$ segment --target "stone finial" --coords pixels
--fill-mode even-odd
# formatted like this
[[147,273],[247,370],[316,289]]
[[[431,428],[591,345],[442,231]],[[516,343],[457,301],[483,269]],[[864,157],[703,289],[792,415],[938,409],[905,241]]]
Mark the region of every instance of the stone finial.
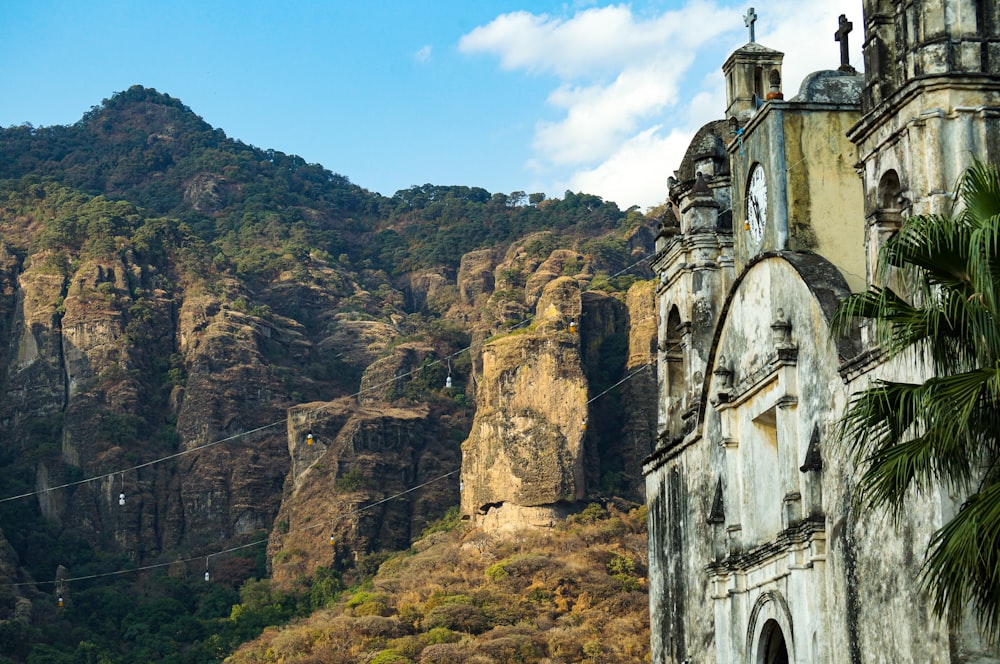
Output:
[[728,366],[725,356],[720,355],[716,363],[716,367],[713,373],[719,382],[719,390],[727,390],[732,387],[733,379],[733,372]]
[[776,313],[776,319],[771,325],[773,340],[778,347],[785,347],[791,345],[791,332],[792,326],[785,317],[785,313],[783,309],[779,308]]
[[716,392],[710,400],[713,406],[717,407],[721,404],[728,403],[730,399],[733,382],[733,371],[730,369],[725,357],[720,354],[713,371]]
[[820,436],[818,427],[814,426],[803,464],[799,470],[804,473],[811,471],[822,471],[823,465],[820,444]]
[[702,195],[711,195],[711,190],[707,184],[704,174],[700,171],[696,174],[696,180],[691,190],[691,194]]
[[660,228],[664,229],[669,228],[679,228],[679,222],[674,210],[673,205],[668,204],[663,214],[660,218],[659,223]]
[[724,498],[721,476],[717,481],[715,494],[708,519],[708,523],[713,524],[723,524],[725,521]]

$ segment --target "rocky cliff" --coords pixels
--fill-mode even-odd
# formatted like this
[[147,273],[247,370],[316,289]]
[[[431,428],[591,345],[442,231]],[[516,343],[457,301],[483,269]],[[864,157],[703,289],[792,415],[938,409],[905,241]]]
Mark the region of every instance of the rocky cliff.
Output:
[[[639,499],[640,459],[652,441],[653,393],[636,374],[653,339],[651,286],[639,283],[626,293],[650,250],[640,215],[577,193],[536,206],[517,206],[477,188],[422,186],[381,198],[301,159],[233,142],[166,95],[135,87],[108,101],[71,128],[0,129],[0,217],[0,530],[0,577],[46,582],[87,571],[194,559],[268,539],[268,564],[278,582],[295,579],[319,566],[362,569],[382,551],[404,548],[426,525],[460,502],[477,524],[499,526],[516,518],[545,523],[603,495]],[[0,621],[13,615],[20,599],[39,599],[39,587],[0,594]]]
[[[428,379],[440,390],[453,361],[428,341],[396,342],[402,330],[389,319],[374,320],[323,309],[343,301],[342,293],[283,279],[256,293],[225,275],[197,278],[164,246],[142,253],[137,242],[121,237],[117,250],[86,255],[28,251],[34,238],[28,233],[21,247],[0,245],[3,318],[6,328],[0,424],[7,450],[37,449],[31,470],[40,510],[47,519],[71,528],[89,524],[91,540],[120,547],[138,562],[181,547],[270,530],[278,511],[295,512],[294,502],[282,508],[282,486],[290,469],[290,499],[300,494],[303,469],[295,454],[302,431],[286,437],[285,414],[305,390],[332,393],[331,378],[314,366],[342,367],[359,375],[357,401],[369,407],[355,412],[347,435],[336,425],[322,439],[365,440],[370,427],[384,429],[393,418],[419,423],[415,446],[438,460],[435,469],[457,454],[458,431],[469,424],[452,424],[426,402]],[[460,294],[444,317],[466,328],[474,341],[499,332],[502,336],[455,358],[456,387],[439,396],[476,404],[478,416],[467,448],[466,505],[471,515],[489,504],[566,506],[600,489],[602,458],[620,457],[618,444],[587,435],[588,400],[643,359],[621,353],[633,319],[646,303],[584,290],[591,276],[587,257],[570,249],[538,250],[552,235],[545,234],[514,244],[502,258],[492,249],[466,255],[453,283],[440,273],[409,280],[420,303],[449,288]],[[407,466],[398,486],[430,477],[412,469],[422,451],[375,446],[407,460],[362,467],[368,482],[379,482],[382,471]],[[409,524],[394,537],[358,533],[349,548],[360,552],[404,542],[412,529]],[[103,479],[57,491],[43,490],[74,478],[106,475]],[[58,211],[41,209],[27,228],[41,229]],[[529,327],[503,337],[503,330],[529,318],[529,302],[536,311]],[[477,452],[496,441],[505,452],[497,462],[494,451]],[[348,289],[354,299],[367,295],[357,283]],[[52,198],[66,193],[49,187],[40,192]],[[326,459],[328,469],[351,462]],[[119,492],[129,497],[124,506],[117,505]],[[423,517],[444,511],[444,502]],[[650,335],[648,324],[633,335]],[[400,398],[415,404],[401,409]]]
[[[639,378],[631,387],[633,396],[641,396],[656,381],[653,371],[639,372],[651,362],[655,331],[651,285],[634,286],[624,303],[601,292],[582,292],[579,279],[557,276],[542,287],[530,325],[484,344],[476,414],[470,437],[463,443],[462,510],[476,524],[490,531],[528,524],[550,526],[577,507],[583,498],[612,492],[635,498],[639,485],[638,462],[649,453],[655,422],[649,409],[655,406],[655,396],[632,400],[607,397],[616,382],[624,384]],[[626,358],[613,350],[624,343],[630,351]],[[539,283],[544,277],[527,280],[529,285]],[[629,325],[632,318],[644,324]]]

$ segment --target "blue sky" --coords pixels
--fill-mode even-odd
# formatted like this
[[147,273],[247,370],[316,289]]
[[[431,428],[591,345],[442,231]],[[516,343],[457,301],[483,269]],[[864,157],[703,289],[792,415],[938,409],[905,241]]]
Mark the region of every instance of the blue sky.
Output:
[[[560,196],[567,189],[597,194],[622,206],[654,206],[665,198],[667,181],[697,127],[724,113],[722,61],[749,38],[742,17],[751,3],[720,0],[646,0],[629,3],[465,0],[341,0],[147,0],[0,0],[0,126],[71,124],[109,95],[138,83],[180,99],[207,122],[246,143],[297,155],[348,177],[359,186],[388,195],[414,184],[464,184],[507,193],[517,190]],[[803,74],[839,65],[839,46],[833,39],[839,13],[853,21],[852,62],[860,68],[861,0],[756,0],[756,41],[784,52],[785,98],[794,95]]]

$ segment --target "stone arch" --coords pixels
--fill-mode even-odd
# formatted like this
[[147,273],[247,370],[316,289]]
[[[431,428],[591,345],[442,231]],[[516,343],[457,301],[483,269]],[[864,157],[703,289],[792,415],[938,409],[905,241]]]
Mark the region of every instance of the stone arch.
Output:
[[894,169],[889,169],[882,176],[879,182],[876,194],[876,208],[878,212],[887,215],[893,215],[899,218],[900,222],[905,200],[903,196],[903,191],[898,174]]
[[746,638],[745,659],[746,664],[785,664],[796,661],[795,655],[791,614],[788,605],[781,593],[776,590],[772,590],[763,593],[758,597],[751,611]]
[[770,71],[768,78],[768,83],[767,100],[782,98],[781,85],[781,76],[779,70],[775,68]]
[[668,430],[673,438],[682,435],[682,420],[681,416],[685,408],[686,386],[682,324],[678,307],[672,306],[667,317],[664,356],[666,368],[668,402],[666,406]]
[[890,168],[883,173],[875,190],[872,195],[873,200],[868,218],[866,257],[868,283],[876,283],[878,279],[877,268],[879,253],[887,238],[899,230],[908,212],[908,202],[904,194],[904,189],[896,170]]
[[762,630],[761,641],[758,647],[758,654],[756,661],[760,664],[789,664],[789,657],[783,633],[776,620],[771,619],[766,622]]
[[767,77],[764,68],[760,66],[755,66],[753,73],[753,92],[755,108],[762,104],[765,99],[767,88]]
[[[824,318],[829,326],[841,301],[852,292],[838,269],[818,254],[783,252],[765,252],[754,257],[736,278],[730,288],[719,315],[706,365],[714,370],[718,361],[719,342],[730,316],[730,311],[739,292],[741,284],[760,263],[771,260],[780,260],[788,263],[799,275],[816,300]],[[848,334],[837,336],[835,340],[838,356],[842,362],[857,357],[863,349],[860,332],[853,330]],[[709,381],[714,378],[713,372],[708,370],[703,378],[702,388],[693,394],[696,402],[691,405],[697,409],[697,428],[703,427],[711,389]]]

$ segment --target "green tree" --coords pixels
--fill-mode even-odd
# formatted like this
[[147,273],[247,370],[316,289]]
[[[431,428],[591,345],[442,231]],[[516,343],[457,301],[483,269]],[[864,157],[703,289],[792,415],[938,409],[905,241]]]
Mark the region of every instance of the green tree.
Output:
[[887,240],[879,257],[880,283],[892,280],[905,285],[898,289],[873,287],[844,301],[835,320],[840,329],[860,320],[871,322],[880,349],[891,358],[908,351],[926,355],[932,367],[931,377],[921,383],[875,381],[869,388],[854,395],[840,425],[840,435],[861,472],[859,483],[860,506],[888,510],[897,517],[911,492],[930,495],[940,483],[967,496],[956,515],[934,534],[925,557],[922,580],[932,596],[935,613],[956,626],[969,607],[985,635],[994,642],[1000,634],[1000,307],[1000,171],[993,165],[976,164],[966,171],[959,185],[959,204],[952,215],[917,216],[906,221],[898,233]]

